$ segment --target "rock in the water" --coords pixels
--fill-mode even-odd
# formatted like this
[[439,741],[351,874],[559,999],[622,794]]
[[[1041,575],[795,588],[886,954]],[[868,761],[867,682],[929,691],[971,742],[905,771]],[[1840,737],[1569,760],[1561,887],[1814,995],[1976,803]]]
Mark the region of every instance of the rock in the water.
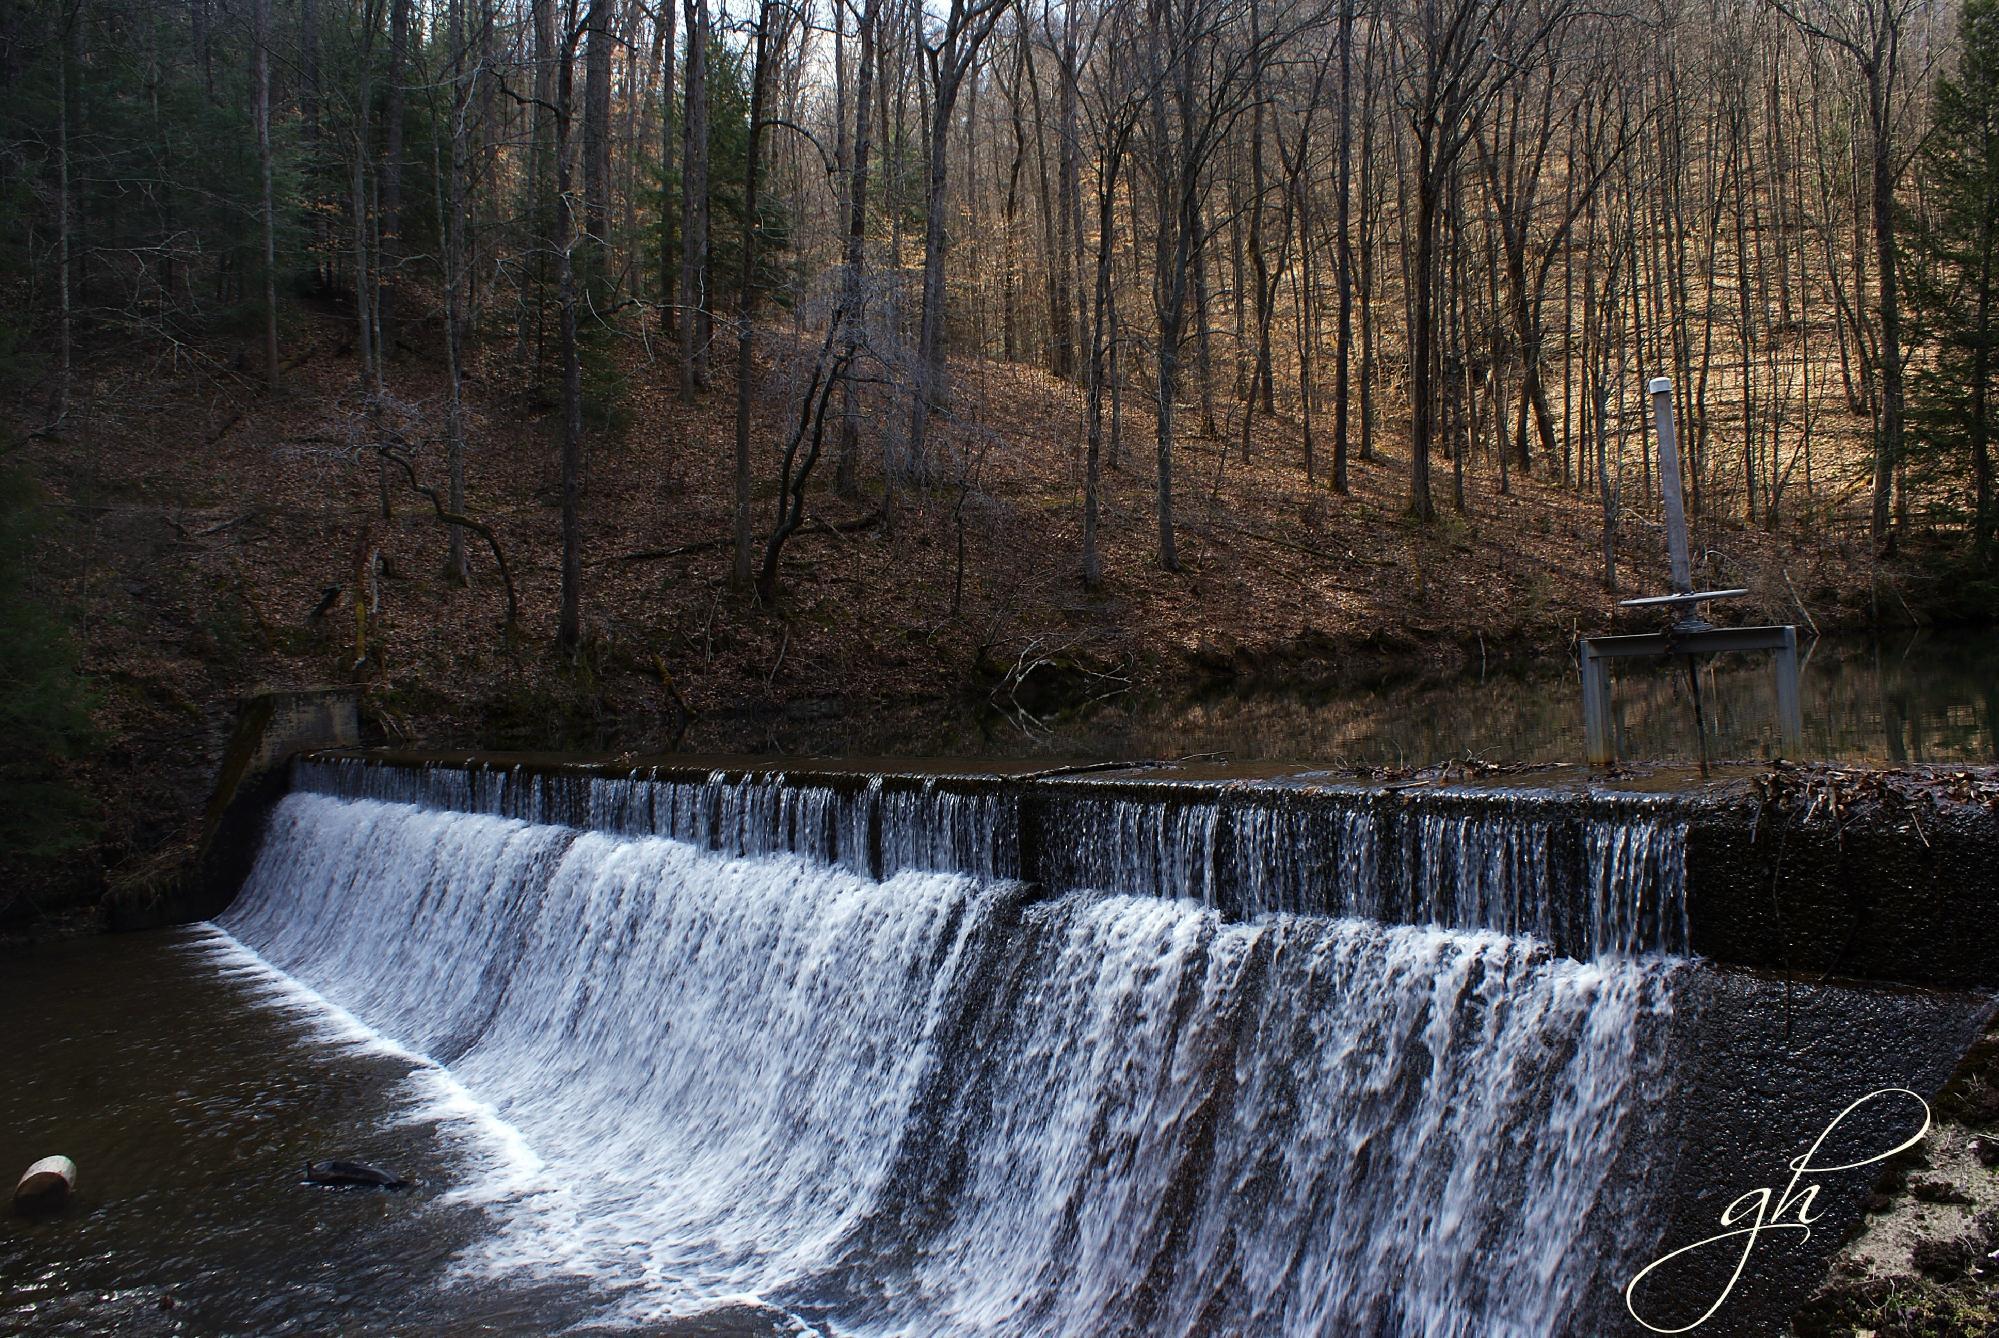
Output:
[[335,1159],[306,1164],[305,1182],[322,1186],[373,1187],[394,1190],[405,1188],[409,1182],[381,1169],[361,1163]]
[[18,1181],[14,1194],[14,1208],[21,1213],[39,1213],[59,1209],[67,1201],[74,1189],[77,1177],[77,1166],[68,1157],[58,1155],[44,1158],[32,1164]]

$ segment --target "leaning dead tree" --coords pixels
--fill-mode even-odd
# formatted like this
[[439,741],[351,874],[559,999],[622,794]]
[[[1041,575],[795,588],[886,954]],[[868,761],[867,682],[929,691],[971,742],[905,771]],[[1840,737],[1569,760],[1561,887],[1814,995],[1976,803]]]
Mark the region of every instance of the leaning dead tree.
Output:
[[776,523],[765,544],[756,582],[757,597],[769,605],[777,595],[779,566],[783,548],[804,522],[806,486],[821,455],[824,442],[826,408],[835,386],[841,384],[852,356],[848,349],[836,344],[845,323],[837,314],[828,323],[799,403],[793,428],[783,450],[779,472],[779,511]]
[[409,444],[400,440],[382,440],[379,433],[356,451],[357,461],[363,454],[372,454],[382,466],[400,471],[410,488],[431,504],[435,518],[439,523],[474,534],[484,541],[493,558],[502,581],[506,605],[505,627],[510,635],[519,622],[520,614],[517,592],[511,568],[495,533],[489,525],[448,507],[437,491],[420,480],[411,457]]

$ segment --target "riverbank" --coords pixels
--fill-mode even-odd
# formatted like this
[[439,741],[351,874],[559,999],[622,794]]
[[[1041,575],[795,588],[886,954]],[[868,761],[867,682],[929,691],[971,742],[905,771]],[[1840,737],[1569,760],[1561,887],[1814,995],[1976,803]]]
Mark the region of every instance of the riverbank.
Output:
[[1790,1332],[1798,1338],[1982,1338],[1999,1331],[1999,1028],[1989,1029],[1968,1054],[1933,1107],[1934,1126],[1922,1143],[1891,1163],[1868,1200],[1868,1216],[1833,1258],[1824,1284],[1793,1320]]

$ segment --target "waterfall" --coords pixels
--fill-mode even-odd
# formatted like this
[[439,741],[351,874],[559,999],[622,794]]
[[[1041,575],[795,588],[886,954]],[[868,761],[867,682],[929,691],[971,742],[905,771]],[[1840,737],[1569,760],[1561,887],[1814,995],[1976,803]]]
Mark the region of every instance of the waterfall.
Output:
[[1637,949],[1685,942],[1670,813],[1564,822],[1552,805],[1494,805],[1482,829],[1468,798],[1426,810],[1359,794],[1338,802],[1145,801],[1091,790],[1058,801],[937,781],[553,777],[485,770],[312,764],[274,814],[254,871],[222,927],[256,953],[405,1047],[440,1061],[540,1157],[557,1192],[502,1204],[487,1263],[582,1267],[619,1287],[630,1317],[693,1311],[718,1298],[752,1293],[844,1333],[1545,1335],[1598,1332],[1621,1268],[1647,1248],[1645,1143],[1664,1088],[1680,958]]

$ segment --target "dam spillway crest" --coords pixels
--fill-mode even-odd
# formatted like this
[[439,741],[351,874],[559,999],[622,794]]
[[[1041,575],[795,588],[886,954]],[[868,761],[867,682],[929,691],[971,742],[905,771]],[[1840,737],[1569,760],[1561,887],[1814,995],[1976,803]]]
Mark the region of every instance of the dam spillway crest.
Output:
[[[1354,791],[975,783],[911,777],[566,773],[482,766],[394,766],[344,759],[301,762],[223,928],[255,953],[402,1045],[439,1063],[533,1151],[553,1192],[498,1201],[485,1264],[576,1269],[607,1280],[624,1319],[680,1314],[748,1294],[832,1333],[1549,1335],[1642,1332],[1624,1309],[1623,1282],[1735,1195],[1774,1174],[1826,1101],[1878,1075],[1843,1070],[1826,1036],[1888,1052],[1909,1036],[1886,1075],[1935,1087],[1984,1011],[1971,999],[1790,992],[1795,1031],[1763,1059],[1760,1019],[1775,985],[1709,967],[1689,947],[1685,807],[1659,797]],[[1774,1259],[1711,1333],[1773,1314],[1837,1239]],[[1709,1264],[1698,1259],[1661,1294],[1660,1313],[1698,1312],[1713,1295]],[[1757,1064],[1785,1074],[1779,1099],[1752,1091]]]

